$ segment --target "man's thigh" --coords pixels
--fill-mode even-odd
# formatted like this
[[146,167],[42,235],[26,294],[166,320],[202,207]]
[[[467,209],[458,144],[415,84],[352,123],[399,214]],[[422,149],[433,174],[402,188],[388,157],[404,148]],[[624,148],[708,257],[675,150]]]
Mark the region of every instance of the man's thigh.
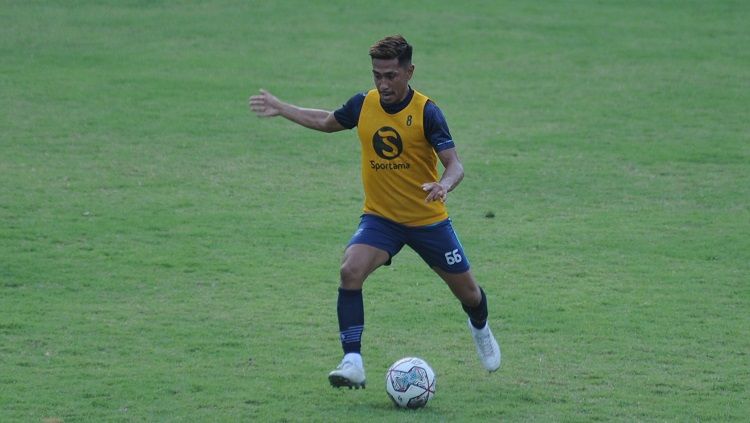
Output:
[[402,248],[405,243],[405,234],[402,226],[383,218],[366,214],[362,216],[357,230],[352,237],[347,247],[347,251],[352,247],[356,245],[366,245],[386,252],[388,256],[384,264],[391,265],[391,260]]
[[409,231],[407,244],[418,253],[423,260],[431,267],[436,267],[447,273],[459,274],[466,272],[470,269],[469,261],[459,240],[449,220],[446,220],[435,225],[425,227],[415,228]]

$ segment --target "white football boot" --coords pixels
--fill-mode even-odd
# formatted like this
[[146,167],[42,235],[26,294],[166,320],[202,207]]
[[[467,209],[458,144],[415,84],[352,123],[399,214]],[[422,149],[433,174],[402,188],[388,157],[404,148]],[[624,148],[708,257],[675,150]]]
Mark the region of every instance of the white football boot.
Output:
[[476,329],[469,320],[468,324],[470,328],[475,345],[480,359],[485,368],[490,372],[494,372],[500,367],[501,361],[501,353],[499,345],[492,333],[488,323],[487,323],[483,329]]
[[360,387],[364,389],[365,387],[365,374],[360,355],[358,354],[346,354],[341,362],[336,369],[330,372],[328,378],[332,387],[345,387],[359,389]]

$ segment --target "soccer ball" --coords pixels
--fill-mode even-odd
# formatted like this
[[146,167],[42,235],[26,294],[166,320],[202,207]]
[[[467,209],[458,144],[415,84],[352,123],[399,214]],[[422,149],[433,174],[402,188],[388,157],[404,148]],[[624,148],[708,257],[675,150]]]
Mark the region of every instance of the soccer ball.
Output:
[[386,392],[397,407],[408,408],[412,409],[424,407],[430,398],[435,395],[436,380],[434,372],[430,366],[422,359],[413,357],[407,357],[396,361],[388,370],[386,376]]

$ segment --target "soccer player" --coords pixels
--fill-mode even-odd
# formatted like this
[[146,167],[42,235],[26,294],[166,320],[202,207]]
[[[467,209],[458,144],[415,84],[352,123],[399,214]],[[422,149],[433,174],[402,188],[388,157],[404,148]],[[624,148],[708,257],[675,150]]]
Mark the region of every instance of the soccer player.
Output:
[[[482,364],[490,372],[498,370],[501,360],[500,348],[487,323],[488,311],[486,295],[471,273],[468,259],[449,219],[445,204],[448,195],[462,180],[464,172],[444,116],[435,103],[409,85],[415,68],[412,62],[412,48],[402,36],[395,34],[377,42],[369,49],[375,88],[355,95],[336,111],[302,108],[282,101],[263,89],[249,99],[249,108],[260,117],[280,116],[305,127],[325,132],[334,132],[356,127],[361,144],[361,172],[365,195],[364,210],[358,227],[345,250],[340,270],[337,310],[341,342],[344,355],[338,367],[329,374],[329,381],[333,387],[364,387],[366,378],[361,352],[361,338],[364,326],[364,315],[362,290],[365,279],[380,266],[388,265],[405,244],[410,246],[444,281],[459,301],[468,316],[468,324]],[[442,175],[438,175],[438,158],[444,167]]]

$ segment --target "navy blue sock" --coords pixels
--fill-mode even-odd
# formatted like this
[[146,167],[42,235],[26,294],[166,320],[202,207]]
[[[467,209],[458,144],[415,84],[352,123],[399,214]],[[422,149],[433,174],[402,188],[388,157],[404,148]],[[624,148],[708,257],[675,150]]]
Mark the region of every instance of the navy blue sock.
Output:
[[462,307],[469,317],[471,323],[475,328],[480,329],[485,327],[488,316],[488,312],[487,301],[485,293],[481,287],[480,288],[481,298],[480,302],[477,306],[473,307],[469,307],[463,304],[462,303]]
[[361,337],[364,327],[364,312],[362,290],[347,290],[339,287],[337,306],[337,311],[340,333],[341,342],[344,353],[360,353],[361,347]]

